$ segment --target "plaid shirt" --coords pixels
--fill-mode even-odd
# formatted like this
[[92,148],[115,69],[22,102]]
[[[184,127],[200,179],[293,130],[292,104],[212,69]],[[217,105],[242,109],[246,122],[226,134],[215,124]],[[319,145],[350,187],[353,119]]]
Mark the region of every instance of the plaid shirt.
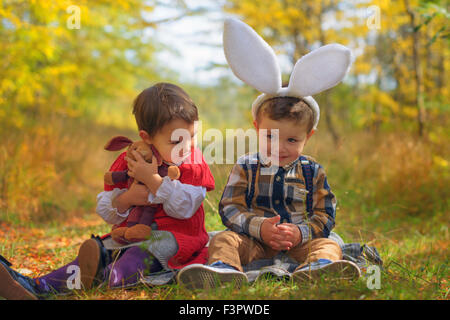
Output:
[[[306,208],[306,198],[307,192],[303,176],[301,161],[298,159],[282,167],[272,166],[257,153],[246,155],[238,159],[231,172],[219,205],[219,211],[224,225],[233,231],[253,237],[261,241],[260,230],[264,219],[277,215],[281,216],[281,222],[293,223],[298,226],[302,236],[302,244],[313,238],[327,237],[335,224],[336,199],[328,184],[324,169],[310,157],[305,157],[312,163],[313,171],[313,214],[308,214]],[[257,166],[254,184],[254,195],[252,199],[250,209],[247,205],[247,195],[250,188],[252,176],[251,163],[256,164]]]

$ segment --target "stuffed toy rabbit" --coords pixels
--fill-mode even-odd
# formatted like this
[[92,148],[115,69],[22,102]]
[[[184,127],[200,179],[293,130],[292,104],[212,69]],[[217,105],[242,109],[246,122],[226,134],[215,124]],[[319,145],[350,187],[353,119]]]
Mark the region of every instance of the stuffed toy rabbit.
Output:
[[[113,227],[111,236],[117,243],[125,244],[142,241],[148,239],[151,234],[151,225],[158,206],[150,204],[146,206],[136,206],[131,209],[127,219],[127,223],[125,227]],[[151,163],[153,154],[158,161],[158,172],[161,177],[168,176],[173,180],[178,179],[181,174],[177,166],[169,166],[163,162],[159,154],[153,145],[149,145],[142,141],[133,142],[129,138],[121,136],[117,136],[108,141],[104,148],[109,151],[118,151],[128,146],[127,155],[130,159],[135,159],[132,153],[135,149],[147,162]],[[105,184],[114,185],[121,182],[128,182],[128,188],[133,183],[139,183],[127,174],[128,170],[123,171],[107,172],[104,177]]]
[[318,104],[311,96],[335,86],[344,78],[352,63],[353,57],[351,51],[345,46],[338,44],[329,44],[312,51],[298,60],[295,65],[291,75],[288,87],[282,87],[281,73],[275,53],[271,47],[250,27],[241,21],[233,18],[225,20],[223,39],[225,56],[234,74],[244,82],[262,93],[252,104],[252,114],[255,119],[259,108],[266,100],[275,97],[296,97],[302,99],[313,111],[315,120],[313,129],[316,129],[319,121],[320,111]]

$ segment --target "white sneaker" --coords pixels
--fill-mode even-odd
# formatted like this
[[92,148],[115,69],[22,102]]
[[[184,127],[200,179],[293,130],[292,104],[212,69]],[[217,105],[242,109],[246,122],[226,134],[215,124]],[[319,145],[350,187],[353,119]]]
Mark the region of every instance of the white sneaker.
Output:
[[248,283],[248,279],[245,273],[239,271],[221,262],[217,262],[211,265],[195,264],[187,266],[179,271],[177,275],[177,282],[189,289],[207,289],[214,288],[228,282],[233,282],[236,288],[240,288],[243,283]]
[[317,261],[313,262],[306,266],[300,269],[295,271],[292,275],[293,279],[298,282],[302,282],[308,280],[318,280],[323,277],[327,277],[328,276],[334,279],[357,280],[361,275],[359,267],[354,263],[350,261],[344,260],[332,261],[325,259],[320,259]]

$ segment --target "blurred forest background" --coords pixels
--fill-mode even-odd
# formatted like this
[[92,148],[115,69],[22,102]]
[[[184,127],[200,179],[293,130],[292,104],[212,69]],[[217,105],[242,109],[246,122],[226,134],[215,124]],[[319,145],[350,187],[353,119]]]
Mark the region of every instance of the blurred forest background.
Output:
[[[417,252],[416,260],[431,256],[438,265],[427,281],[439,281],[437,297],[448,297],[448,287],[446,283],[448,256],[450,130],[449,121],[449,97],[450,43],[449,2],[436,0],[214,0],[215,18],[219,22],[228,16],[238,17],[250,25],[274,47],[283,63],[284,79],[288,80],[294,63],[303,55],[324,44],[338,42],[351,48],[357,58],[343,83],[315,97],[321,107],[321,119],[318,132],[307,145],[306,153],[316,158],[326,168],[332,188],[339,201],[337,231],[350,241],[372,241],[383,250],[384,254],[397,260],[407,252]],[[182,73],[158,58],[158,53],[174,49],[153,36],[164,26],[193,16],[208,19],[209,7],[182,0],[115,0],[54,0],[0,0],[0,224],[2,228],[51,225],[77,218],[94,219],[96,194],[103,190],[103,174],[117,155],[103,151],[103,144],[111,137],[119,134],[137,138],[136,127],[131,111],[133,99],[143,89],[159,81],[173,82],[185,88],[199,107],[203,129],[251,128],[250,105],[258,93],[238,80],[229,72],[209,83],[183,80]],[[222,228],[216,209],[230,166],[211,165],[216,181],[216,189],[205,201],[208,230]],[[161,18],[156,13],[159,6],[177,10],[174,16]],[[212,61],[208,68],[227,70],[227,66]],[[2,250],[11,250],[10,245],[3,242]],[[404,245],[401,255],[394,246]]]

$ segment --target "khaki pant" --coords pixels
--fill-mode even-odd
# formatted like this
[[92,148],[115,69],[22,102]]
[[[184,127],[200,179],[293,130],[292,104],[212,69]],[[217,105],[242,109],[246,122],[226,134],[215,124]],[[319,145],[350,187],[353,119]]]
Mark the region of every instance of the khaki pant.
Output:
[[[278,252],[274,250],[265,244],[247,236],[230,231],[224,231],[213,237],[209,246],[209,259],[208,263],[211,264],[219,260],[236,268],[243,272],[242,266],[259,259],[273,258]],[[295,247],[288,251],[287,255],[298,262],[300,265],[297,269],[302,267],[311,262],[321,259],[327,259],[333,261],[342,259],[342,252],[339,245],[333,240],[326,238],[317,238]]]

